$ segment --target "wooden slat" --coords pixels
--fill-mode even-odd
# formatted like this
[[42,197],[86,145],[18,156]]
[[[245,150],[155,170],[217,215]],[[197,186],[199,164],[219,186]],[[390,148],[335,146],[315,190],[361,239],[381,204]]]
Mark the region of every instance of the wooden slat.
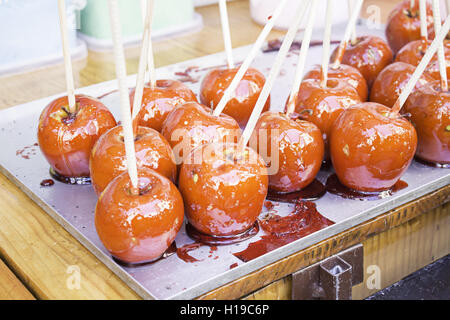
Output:
[[[244,277],[230,283],[199,297],[199,299],[238,299],[275,281],[279,280],[292,273],[332,255],[383,232],[389,229],[394,228],[415,218],[450,201],[450,186],[446,186],[417,200],[408,203],[400,207],[380,216],[345,231],[337,235],[290,256],[258,270]],[[377,254],[383,255],[382,251]]]
[[36,299],[33,296],[21,282],[0,259],[0,300],[32,300]]

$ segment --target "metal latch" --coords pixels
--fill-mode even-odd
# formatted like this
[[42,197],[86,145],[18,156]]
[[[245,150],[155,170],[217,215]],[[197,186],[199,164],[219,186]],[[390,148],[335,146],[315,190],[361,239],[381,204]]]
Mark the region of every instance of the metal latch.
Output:
[[308,267],[300,270],[292,274],[292,300],[311,300],[315,299],[334,300],[350,300],[352,297],[352,286],[363,282],[363,244],[359,244]]

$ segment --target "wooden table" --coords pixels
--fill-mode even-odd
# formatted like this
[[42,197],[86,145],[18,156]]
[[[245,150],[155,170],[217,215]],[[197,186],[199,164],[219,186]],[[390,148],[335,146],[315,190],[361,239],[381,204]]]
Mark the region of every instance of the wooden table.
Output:
[[[137,295],[124,283],[4,176],[0,176],[0,299],[139,299]],[[199,298],[220,298],[235,299],[245,297],[251,299],[282,299],[290,297],[291,280],[289,275],[293,272],[336,253],[356,243],[364,243],[364,266],[378,265],[382,271],[381,287],[387,286],[450,252],[450,190],[448,186],[342,233],[213,291]],[[205,26],[201,32],[155,43],[155,60],[158,67],[222,51],[223,47],[217,6],[209,6],[196,10],[203,15]],[[62,92],[66,89],[62,64],[23,74],[0,78],[0,108],[5,108]],[[80,87],[113,79],[115,72],[111,54],[90,52],[86,59],[74,62],[75,86]],[[248,1],[233,1],[229,6],[232,39],[235,47],[253,43],[262,28],[249,19]],[[129,74],[137,72],[139,48],[127,49],[127,66]],[[79,289],[69,289],[70,266],[77,266],[81,273],[81,285]],[[393,0],[374,1],[365,2],[364,13],[369,5],[377,4],[381,7],[383,20],[393,5]],[[353,288],[353,298],[364,298],[377,290],[369,290],[364,284],[368,275],[366,273],[364,283]],[[281,37],[283,32],[273,31],[269,38]]]

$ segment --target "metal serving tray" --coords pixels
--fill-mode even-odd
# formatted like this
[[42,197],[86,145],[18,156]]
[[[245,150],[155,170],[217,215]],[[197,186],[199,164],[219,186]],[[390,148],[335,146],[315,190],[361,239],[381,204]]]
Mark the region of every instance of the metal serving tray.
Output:
[[[57,182],[51,187],[40,187],[40,181],[49,178],[48,165],[37,146],[36,130],[39,116],[43,108],[58,95],[10,108],[0,112],[0,170],[51,216],[93,253],[116,274],[141,296],[148,299],[192,299],[323,240],[399,206],[440,188],[450,183],[450,170],[428,167],[414,162],[402,178],[409,186],[390,197],[375,201],[347,200],[329,193],[316,202],[318,210],[335,224],[268,253],[247,263],[241,261],[232,254],[244,250],[250,242],[258,240],[260,235],[239,244],[220,246],[217,251],[211,252],[207,245],[189,253],[201,261],[193,263],[186,263],[175,255],[151,264],[131,268],[121,266],[114,261],[102,245],[96,233],[94,222],[94,211],[96,197],[91,186],[71,186]],[[198,93],[200,82],[194,82],[207,72],[207,68],[225,63],[225,54],[221,53],[157,69],[157,78],[179,78],[186,70],[195,81],[185,83]],[[297,54],[289,53],[280,75],[272,91],[272,110],[281,110],[290,89],[295,70]],[[115,80],[83,88],[76,91],[94,96],[100,96],[116,89],[117,84]],[[267,75],[277,52],[270,52],[259,55],[253,66]],[[101,99],[111,109],[117,119],[120,119],[117,93],[112,93]],[[308,67],[321,62],[321,46],[311,48],[308,57]],[[175,239],[178,247],[194,242],[186,235],[184,227]],[[250,47],[246,46],[234,50],[235,61],[242,61]],[[358,34],[383,34],[383,30],[369,30],[364,26],[358,26]],[[291,213],[292,208],[287,204],[281,204],[276,208],[280,215]],[[340,39],[343,33],[343,26],[334,28],[333,39]],[[329,172],[321,172],[318,179],[324,182]],[[130,87],[135,84],[135,75],[128,78]],[[317,32],[312,39],[321,39],[321,32]],[[236,263],[237,267],[230,269],[231,265]]]

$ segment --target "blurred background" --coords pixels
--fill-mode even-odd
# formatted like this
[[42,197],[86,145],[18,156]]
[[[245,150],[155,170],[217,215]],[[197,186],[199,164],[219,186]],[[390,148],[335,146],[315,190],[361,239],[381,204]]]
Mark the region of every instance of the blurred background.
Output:
[[[57,0],[0,0],[0,108],[4,108],[36,99],[63,92],[65,87],[57,6]],[[222,51],[224,50],[217,0],[155,0],[155,8],[153,30],[154,51],[156,68],[167,65]],[[109,23],[107,0],[66,0],[70,39],[76,87],[82,87],[115,78]],[[253,43],[262,29],[262,25],[279,1],[273,0],[233,0],[228,2],[228,10],[233,48]],[[126,47],[127,67],[129,75],[137,72],[139,49],[142,30],[142,7],[145,0],[119,0],[123,34]],[[400,0],[365,0],[361,15],[361,19],[378,14],[381,23],[385,22],[390,11]],[[293,15],[293,8],[300,0],[291,0],[268,39],[281,38]],[[340,5],[334,5],[334,23],[345,23],[348,18],[347,0],[336,0]],[[317,28],[323,27],[325,14],[319,14],[316,23]],[[325,12],[326,0],[320,0],[318,12]]]

